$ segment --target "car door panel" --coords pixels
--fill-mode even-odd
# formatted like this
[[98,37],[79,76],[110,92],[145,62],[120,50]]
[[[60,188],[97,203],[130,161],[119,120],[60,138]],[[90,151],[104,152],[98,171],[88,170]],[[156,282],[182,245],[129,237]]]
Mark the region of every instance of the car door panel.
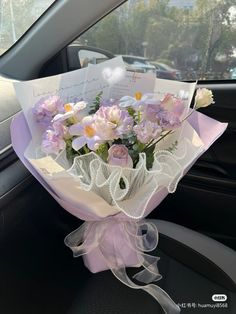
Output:
[[[14,116],[20,109],[20,105],[16,100],[13,85],[13,80],[1,77],[0,80],[0,88],[1,92],[0,97],[0,165],[0,204],[1,228],[1,232],[7,226],[9,227],[16,218],[17,215],[21,215],[20,206],[21,203],[19,197],[22,192],[32,183],[32,177],[17,157],[11,145],[10,127],[11,121]],[[9,224],[7,217],[12,217]]]
[[236,136],[235,128],[236,124],[236,109],[234,101],[236,94],[235,84],[227,84],[219,83],[205,84],[202,81],[197,87],[206,87],[212,89],[214,96],[215,104],[201,110],[205,114],[220,121],[229,123],[228,127],[225,132],[210,148],[207,152],[203,154],[181,181],[174,195],[169,195],[160,205],[154,213],[155,218],[159,217],[163,219],[168,219],[183,225],[202,232],[236,249],[236,231],[235,227],[236,215]]
[[[215,104],[204,109],[204,113],[209,116],[220,121],[228,122],[228,127],[225,132],[219,140],[202,156],[201,160],[205,160],[218,166],[222,168],[226,171],[229,178],[236,179],[236,167],[235,163],[236,157],[236,109],[234,101],[236,94],[235,84],[230,83],[226,84],[219,83],[211,84],[203,85],[204,86],[213,90],[215,100]],[[200,88],[202,85],[199,85]]]

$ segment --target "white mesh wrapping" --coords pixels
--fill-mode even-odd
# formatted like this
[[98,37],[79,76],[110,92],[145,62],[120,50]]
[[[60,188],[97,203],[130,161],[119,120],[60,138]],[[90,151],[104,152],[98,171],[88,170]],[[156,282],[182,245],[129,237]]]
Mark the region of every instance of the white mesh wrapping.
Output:
[[[189,157],[196,156],[196,149],[194,150],[188,139],[183,139],[180,149],[182,153],[180,156],[175,155],[166,150],[158,151],[155,153],[153,166],[151,170],[146,170],[146,156],[142,152],[139,157],[139,161],[135,169],[112,166],[104,162],[93,152],[82,156],[76,157],[72,166],[67,172],[77,181],[81,188],[87,191],[92,191],[103,198],[106,202],[122,211],[127,215],[134,218],[142,217],[147,204],[154,192],[160,187],[166,186],[169,193],[175,192],[177,185],[183,174],[184,165],[188,163]],[[122,178],[125,183],[125,188],[121,189],[119,183]]]
[[[127,216],[138,219],[142,217],[149,201],[157,190],[165,186],[170,194],[175,192],[178,182],[182,178],[184,170],[197,158],[202,151],[203,145],[196,133],[188,123],[184,123],[182,130],[167,138],[157,145],[154,157],[153,167],[149,170],[146,169],[146,155],[142,152],[139,157],[139,161],[135,169],[118,167],[109,165],[100,159],[100,157],[93,152],[85,155],[79,156],[74,159],[73,165],[69,164],[65,152],[61,153],[52,161],[61,168],[57,171],[49,173],[43,171],[43,175],[45,179],[55,190],[60,195],[64,196],[75,203],[79,201],[88,205],[92,204],[90,210],[98,215],[102,217],[120,212],[124,212]],[[34,166],[38,167],[41,156],[37,155],[37,149],[29,148],[26,152],[26,156]],[[172,153],[166,149],[178,139],[177,149]],[[121,188],[119,183],[122,178],[125,184],[125,188]],[[32,160],[33,155],[37,158]],[[39,167],[41,171],[43,167]],[[98,202],[101,205],[97,206]]]

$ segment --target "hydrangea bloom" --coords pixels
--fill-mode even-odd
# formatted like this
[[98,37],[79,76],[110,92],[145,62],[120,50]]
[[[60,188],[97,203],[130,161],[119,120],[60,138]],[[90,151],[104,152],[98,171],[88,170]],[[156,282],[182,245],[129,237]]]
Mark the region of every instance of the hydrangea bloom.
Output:
[[65,141],[63,139],[56,131],[52,129],[49,129],[44,133],[41,147],[43,152],[44,152],[47,154],[55,154],[57,155],[61,150],[65,149],[66,145]]
[[158,120],[158,114],[160,111],[161,110],[160,105],[150,104],[149,104],[145,106],[144,109],[142,116],[142,119],[145,120],[152,121],[150,122],[156,123]]
[[148,103],[144,108],[143,115],[142,119],[146,119],[152,122],[157,122],[161,120],[161,124],[165,119],[165,125],[166,123],[166,119],[171,118],[170,125],[172,125],[173,120],[178,121],[182,114],[184,110],[184,105],[183,101],[177,98],[176,98],[170,94],[167,94],[159,103],[155,104]]
[[98,135],[105,141],[111,141],[118,138],[118,137],[115,131],[116,125],[116,124],[109,121],[104,117],[101,115],[96,115],[94,126]]
[[161,110],[160,110],[158,114],[159,125],[160,125],[162,129],[167,131],[169,130],[173,130],[181,126],[181,122],[178,116],[172,112],[171,111]]
[[107,107],[101,106],[94,116],[94,119],[97,131],[104,140],[111,140],[116,139],[120,137],[124,134],[128,133],[132,130],[133,124],[134,123],[133,119],[129,114],[127,110],[121,110],[118,105],[112,105],[114,106]]
[[37,102],[33,108],[33,114],[35,117],[37,122],[47,125],[51,122],[52,118],[57,114],[63,111],[63,103],[59,96],[51,96],[49,97],[45,97],[41,99]]
[[57,121],[53,123],[52,126],[53,130],[55,131],[57,135],[63,137],[67,135],[68,131],[68,127],[66,126],[62,123],[58,121]]
[[160,104],[160,107],[164,110],[171,112],[177,116],[179,117],[181,116],[183,112],[185,107],[184,106],[184,102],[179,98],[177,98],[170,94],[167,94],[162,100]]
[[135,134],[136,134],[138,139],[141,143],[146,144],[149,142],[153,139],[157,139],[160,135],[162,131],[161,127],[157,124],[147,120],[143,120],[140,124],[135,125],[133,129],[134,129]]

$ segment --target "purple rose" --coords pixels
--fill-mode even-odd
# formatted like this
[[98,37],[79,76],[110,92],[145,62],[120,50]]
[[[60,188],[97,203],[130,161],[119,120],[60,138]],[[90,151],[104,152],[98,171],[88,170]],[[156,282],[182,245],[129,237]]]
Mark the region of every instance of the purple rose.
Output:
[[127,146],[123,145],[113,144],[108,151],[108,164],[116,166],[133,168],[133,162],[128,152]]

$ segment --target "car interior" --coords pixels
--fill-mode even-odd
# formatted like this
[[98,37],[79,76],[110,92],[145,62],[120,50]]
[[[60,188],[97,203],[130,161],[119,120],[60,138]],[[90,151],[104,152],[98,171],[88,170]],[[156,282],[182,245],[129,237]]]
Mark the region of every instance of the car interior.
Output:
[[[83,44],[75,44],[76,39],[126,2],[118,0],[103,0],[98,3],[91,0],[69,0],[67,1],[54,1],[24,34],[7,50],[0,57],[0,249],[0,312],[4,314],[23,314],[52,313],[113,314],[126,314],[164,313],[158,303],[144,292],[131,289],[121,284],[108,270],[93,275],[84,265],[82,258],[73,258],[72,252],[64,244],[64,237],[84,222],[65,211],[49,194],[29,172],[18,158],[11,145],[10,126],[12,119],[22,110],[15,96],[13,81],[31,80],[75,70],[83,66],[78,58],[81,50],[91,50],[106,56],[105,60],[117,55],[105,47],[88,48]],[[158,264],[162,279],[156,283],[165,290],[181,308],[181,313],[236,313],[236,105],[236,80],[223,79],[199,80],[198,87],[205,87],[213,90],[215,105],[203,109],[205,114],[215,119],[229,124],[227,130],[195,164],[180,182],[176,192],[170,195],[148,216],[157,226],[160,238],[157,248],[153,254],[161,257]],[[211,299],[214,294],[226,295],[228,301],[214,308],[209,305],[217,304]],[[131,277],[134,271],[131,267],[128,272]]]

